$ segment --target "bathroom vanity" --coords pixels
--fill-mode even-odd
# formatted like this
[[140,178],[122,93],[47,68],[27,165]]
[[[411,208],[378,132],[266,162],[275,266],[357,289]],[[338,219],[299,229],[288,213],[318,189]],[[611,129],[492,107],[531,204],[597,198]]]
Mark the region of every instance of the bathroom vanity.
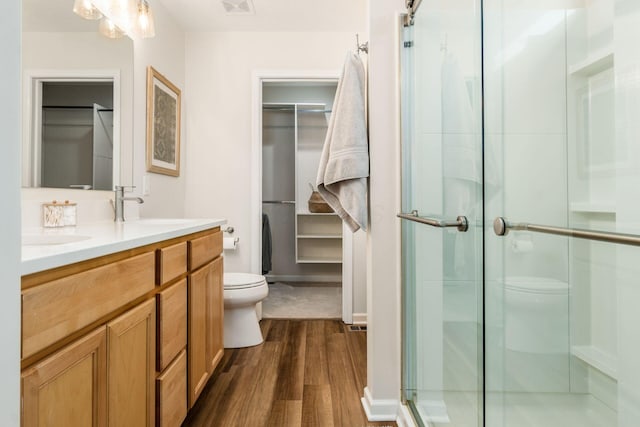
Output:
[[24,426],[64,425],[125,426],[175,426],[180,424],[197,399],[223,354],[223,273],[221,220],[140,220],[122,224],[105,223],[65,230],[41,230],[39,236],[34,232],[23,247],[22,305],[21,310],[22,334],[21,358],[22,380],[22,421]]

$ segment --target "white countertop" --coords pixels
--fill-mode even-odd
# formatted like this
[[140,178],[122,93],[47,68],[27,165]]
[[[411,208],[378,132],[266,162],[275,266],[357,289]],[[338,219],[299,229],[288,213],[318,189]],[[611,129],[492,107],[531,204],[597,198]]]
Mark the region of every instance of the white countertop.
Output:
[[[26,228],[22,230],[23,237],[21,275],[25,275],[82,261],[138,247],[220,226],[226,223],[226,219],[139,219],[116,224],[112,221],[108,221],[71,227],[57,228]],[[66,241],[75,239],[84,239],[68,243],[56,244],[23,244],[26,242],[41,243],[47,240],[54,241]]]

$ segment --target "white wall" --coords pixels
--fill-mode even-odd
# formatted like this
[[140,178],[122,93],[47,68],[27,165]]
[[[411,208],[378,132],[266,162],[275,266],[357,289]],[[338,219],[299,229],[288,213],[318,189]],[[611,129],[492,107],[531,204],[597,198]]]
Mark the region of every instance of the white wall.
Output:
[[2,381],[0,388],[0,426],[18,426],[20,405],[20,269],[20,226],[20,127],[21,99],[20,90],[21,0],[4,0],[0,9],[0,50],[3,54],[2,65],[0,69],[0,91],[3,95],[3,101],[0,105],[0,144],[3,149],[3,154],[0,158],[0,190],[3,196],[3,207],[0,211],[0,233],[2,237],[0,248],[0,281],[1,285],[0,304],[0,341],[4,347],[0,354],[0,377]]
[[347,51],[353,49],[355,32],[342,33],[219,32],[215,33],[187,33],[186,59],[188,151],[185,166],[188,184],[186,191],[186,215],[192,217],[225,217],[236,230],[235,236],[241,238],[238,250],[225,258],[225,268],[229,271],[251,271],[250,233],[252,220],[250,211],[251,195],[251,184],[255,171],[251,171],[252,143],[251,125],[253,112],[252,97],[252,73],[256,70],[310,70],[339,71]]
[[[134,82],[133,117],[135,125],[133,131],[134,148],[133,153],[133,183],[136,187],[134,194],[143,195],[143,178],[146,174],[150,192],[142,196],[146,202],[141,207],[141,216],[152,217],[183,217],[185,212],[186,175],[189,168],[185,161],[186,153],[190,148],[186,136],[187,119],[189,112],[185,102],[186,95],[185,80],[185,35],[161,3],[156,1],[152,3],[154,13],[156,34],[155,38],[134,40]],[[180,176],[176,177],[146,172],[146,79],[148,66],[152,66],[182,91],[181,152],[181,165]]]
[[400,270],[399,266],[400,248],[400,231],[396,214],[400,206],[400,191],[398,95],[398,23],[397,14],[404,11],[404,0],[369,0],[369,123],[370,145],[370,198],[371,226],[368,238],[368,268],[367,299],[368,323],[367,356],[367,388],[365,406],[371,419],[389,420],[395,419],[400,393],[401,362],[400,357]]

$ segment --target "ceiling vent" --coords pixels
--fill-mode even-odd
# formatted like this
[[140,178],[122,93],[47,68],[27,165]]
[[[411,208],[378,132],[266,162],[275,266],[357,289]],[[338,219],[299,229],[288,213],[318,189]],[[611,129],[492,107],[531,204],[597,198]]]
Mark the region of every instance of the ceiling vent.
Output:
[[255,14],[254,4],[252,0],[222,0],[222,3],[225,9],[227,15],[251,15]]

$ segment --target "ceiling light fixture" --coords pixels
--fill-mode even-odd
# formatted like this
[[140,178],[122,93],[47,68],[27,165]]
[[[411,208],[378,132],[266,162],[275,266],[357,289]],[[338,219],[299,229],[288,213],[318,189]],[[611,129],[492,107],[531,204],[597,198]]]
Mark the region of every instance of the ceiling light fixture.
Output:
[[[136,37],[149,38],[155,36],[155,29],[153,13],[148,0],[74,0],[74,12],[83,17],[92,16],[96,17],[86,19],[97,19],[103,17],[99,27],[100,33],[110,38],[117,38],[121,37],[125,34],[132,38]],[[94,11],[93,14],[86,11]]]
[[73,7],[73,12],[85,19],[90,20],[96,20],[102,18],[102,13],[94,6],[90,0],[75,0]]
[[100,22],[99,27],[99,32],[103,35],[108,38],[115,39],[120,38],[124,36],[124,32],[108,18],[104,17]]
[[155,37],[155,27],[154,22],[153,13],[148,4],[147,0],[138,0],[138,12],[137,17],[139,33],[141,37],[146,38]]
[[255,14],[255,11],[252,0],[222,0],[222,3],[227,15],[248,14]]

